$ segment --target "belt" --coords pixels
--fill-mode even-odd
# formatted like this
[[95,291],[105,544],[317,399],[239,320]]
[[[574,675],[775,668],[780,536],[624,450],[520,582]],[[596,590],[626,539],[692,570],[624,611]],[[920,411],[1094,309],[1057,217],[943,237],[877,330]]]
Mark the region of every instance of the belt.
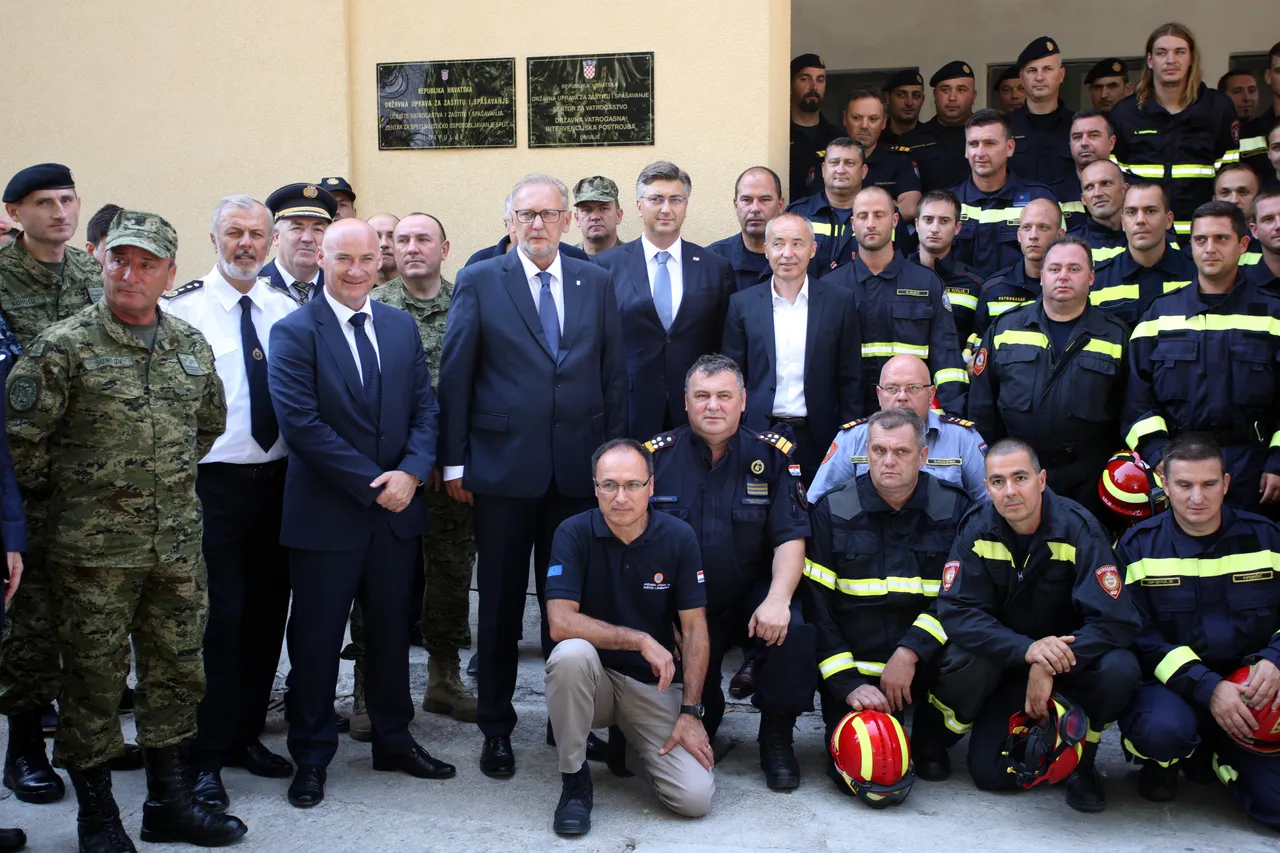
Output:
[[773,421],[780,423],[785,423],[792,426],[801,427],[807,427],[807,418],[803,417],[774,416]]
[[248,464],[228,463],[224,462],[202,463],[198,465],[198,472],[206,472],[248,481],[271,479],[283,476],[287,467],[287,456],[267,463]]

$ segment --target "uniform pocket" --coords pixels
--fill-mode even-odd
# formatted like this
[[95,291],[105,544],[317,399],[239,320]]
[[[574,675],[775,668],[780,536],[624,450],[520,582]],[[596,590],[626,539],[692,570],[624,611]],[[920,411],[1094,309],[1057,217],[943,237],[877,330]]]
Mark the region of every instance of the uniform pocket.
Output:
[[1153,385],[1157,399],[1164,401],[1168,400],[1185,401],[1191,399],[1196,379],[1200,341],[1196,340],[1162,340],[1154,349],[1151,356]]
[[998,347],[995,351],[993,358],[1000,382],[999,395],[999,405],[1001,409],[1013,411],[1025,412],[1031,409],[1036,388],[1036,373],[1035,362],[1042,352],[1036,348],[1028,345],[1015,344]]
[[1111,390],[1115,381],[1119,363],[1111,359],[1077,356],[1079,369],[1077,379],[1070,389],[1072,414],[1083,420],[1103,422],[1108,419],[1108,405],[1111,398]]
[[1270,406],[1274,390],[1274,382],[1271,350],[1266,341],[1243,339],[1230,345],[1230,361],[1232,390],[1236,403],[1245,406]]

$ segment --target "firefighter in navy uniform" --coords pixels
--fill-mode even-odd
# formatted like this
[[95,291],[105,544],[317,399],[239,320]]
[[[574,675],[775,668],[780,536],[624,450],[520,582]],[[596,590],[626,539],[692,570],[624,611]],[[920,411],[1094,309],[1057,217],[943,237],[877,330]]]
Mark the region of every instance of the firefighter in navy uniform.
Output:
[[960,228],[959,215],[959,203],[953,194],[944,189],[933,189],[924,193],[921,199],[916,224],[919,250],[909,256],[908,260],[933,270],[942,280],[951,309],[959,343],[963,347],[972,333],[975,314],[984,281],[982,277],[955,258],[952,253],[955,237]]
[[[1148,800],[1165,803],[1176,797],[1178,769],[1185,767],[1190,778],[1202,776],[1209,765],[1229,788],[1246,813],[1280,831],[1280,757],[1262,756],[1245,748],[1236,740],[1254,735],[1251,709],[1274,709],[1280,682],[1280,578],[1275,569],[1280,546],[1280,529],[1262,517],[1223,506],[1224,494],[1235,488],[1223,467],[1221,448],[1202,436],[1182,436],[1171,443],[1165,454],[1165,486],[1172,510],[1135,525],[1122,539],[1117,550],[1127,587],[1145,621],[1135,646],[1145,679],[1119,721],[1126,751],[1140,761],[1139,792]],[[1247,688],[1226,680],[1235,669],[1253,665]]]
[[973,323],[973,331],[966,343],[970,361],[977,348],[977,341],[984,338],[992,321],[1007,312],[1038,299],[1042,291],[1040,280],[1045,251],[1049,244],[1063,235],[1061,211],[1057,204],[1049,199],[1036,199],[1022,209],[1018,219],[1017,241],[1023,255],[1010,266],[999,271],[985,282],[981,290]]
[[967,764],[976,786],[985,790],[1012,790],[1017,786],[1004,745],[1010,733],[1010,715],[1023,710],[1039,720],[1048,716],[1051,694],[1060,693],[1078,703],[1088,716],[1089,730],[1077,767],[1065,783],[1067,804],[1078,811],[1095,812],[1105,809],[1105,793],[1094,763],[1102,727],[1118,718],[1137,686],[1140,668],[1129,647],[1139,632],[1140,616],[1123,587],[1108,536],[1096,519],[1079,505],[1048,490],[1033,449],[1020,439],[1008,438],[991,445],[986,458],[987,486],[992,502],[975,505],[963,519],[943,579],[938,611],[948,641],[940,669],[947,688],[937,697],[955,713],[945,721],[956,734],[971,729]]
[[946,749],[961,737],[947,729],[933,689],[939,680],[937,664],[947,639],[936,614],[943,569],[961,519],[971,502],[963,491],[920,470],[926,454],[924,422],[910,409],[886,409],[871,416],[868,428],[869,473],[847,480],[822,496],[811,510],[812,533],[808,542],[804,589],[807,615],[817,631],[817,661],[822,680],[822,709],[828,740],[838,721],[852,709],[899,713],[913,704],[912,758],[918,777],[939,782],[951,774]]
[[1054,39],[1042,36],[1034,40],[1023,49],[1016,62],[1026,94],[1026,103],[1008,114],[1016,149],[1009,163],[1011,171],[1022,178],[1047,185],[1060,203],[1077,201],[1080,197],[1080,187],[1069,145],[1073,112],[1067,108],[1059,96],[1065,73],[1058,44]]
[[770,789],[797,788],[801,774],[792,747],[792,733],[798,714],[811,710],[818,677],[814,664],[815,630],[803,620],[797,588],[804,572],[804,539],[811,532],[808,517],[800,502],[798,465],[791,464],[791,440],[775,432],[758,433],[739,426],[746,403],[742,375],[733,359],[718,354],[701,356],[687,373],[685,402],[690,424],[652,438],[646,445],[654,455],[655,481],[652,508],[687,521],[698,535],[706,578],[707,616],[711,647],[703,698],[705,730],[713,738],[724,715],[725,702],[720,683],[723,658],[730,645],[745,644],[745,658],[754,662],[754,705],[761,710],[759,737],[762,770]]
[[1152,466],[1158,466],[1169,439],[1185,432],[1207,432],[1222,446],[1232,484],[1226,500],[1232,507],[1273,514],[1280,496],[1280,337],[1276,329],[1280,296],[1251,282],[1237,266],[1248,235],[1244,214],[1231,202],[1212,201],[1198,207],[1192,216],[1191,246],[1197,272],[1195,283],[1155,299],[1132,332],[1129,355],[1130,377],[1123,419],[1126,444]]

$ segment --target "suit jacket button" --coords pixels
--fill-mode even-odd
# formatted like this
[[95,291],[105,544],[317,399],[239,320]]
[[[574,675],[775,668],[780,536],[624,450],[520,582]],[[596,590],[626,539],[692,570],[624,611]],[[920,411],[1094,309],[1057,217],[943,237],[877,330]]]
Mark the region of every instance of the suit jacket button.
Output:
[[559,421],[555,421],[553,426],[557,428],[560,427],[560,423]]
[[556,387],[562,387],[562,381],[558,380],[556,382]]
[[671,337],[666,337],[665,340],[666,343],[671,343],[672,341]]

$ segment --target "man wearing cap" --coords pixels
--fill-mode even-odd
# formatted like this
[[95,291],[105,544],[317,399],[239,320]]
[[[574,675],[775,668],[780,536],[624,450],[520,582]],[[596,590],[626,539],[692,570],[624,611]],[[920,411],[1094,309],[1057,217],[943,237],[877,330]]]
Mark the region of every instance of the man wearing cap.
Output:
[[1015,150],[1009,162],[1010,170],[1021,177],[1049,185],[1059,202],[1079,200],[1080,190],[1069,148],[1069,139],[1072,113],[1060,99],[1060,90],[1066,74],[1057,42],[1050,37],[1039,37],[1031,42],[1018,57],[1017,64],[1022,82],[1027,94],[1023,106],[1009,113]]
[[884,86],[888,113],[888,124],[881,136],[882,142],[888,146],[898,146],[902,136],[917,127],[919,114],[924,102],[923,79],[917,67],[900,70],[889,77]]
[[999,105],[998,109],[1007,114],[1023,106],[1026,99],[1026,91],[1021,80],[1019,66],[1015,64],[1005,69],[997,78],[993,85],[993,91],[997,94]]
[[350,183],[343,177],[336,176],[320,178],[319,185],[333,195],[337,202],[337,212],[332,219],[356,218],[357,214],[355,204],[356,194]]
[[583,235],[583,243],[579,246],[587,255],[592,257],[619,245],[618,229],[623,217],[623,211],[619,204],[619,192],[615,181],[603,176],[595,176],[581,179],[574,187],[574,219]]
[[744,171],[735,182],[734,205],[741,232],[713,243],[706,248],[728,260],[735,277],[734,293],[768,280],[772,274],[765,247],[765,233],[768,222],[782,213],[786,206],[780,177],[768,167],[754,166]]
[[898,137],[898,145],[906,148],[918,171],[922,192],[949,188],[963,181],[968,176],[968,165],[965,159],[965,123],[972,114],[976,93],[972,68],[968,63],[958,60],[946,64],[930,77],[936,112],[934,117]]
[[201,650],[207,611],[206,575],[201,555],[201,509],[195,486],[197,464],[225,429],[226,403],[210,345],[198,330],[156,307],[161,295],[175,281],[177,236],[170,224],[155,214],[127,210],[118,213],[108,233],[103,300],[52,326],[30,343],[7,384],[8,429],[19,479],[26,488],[50,494],[48,562],[61,612],[66,679],[60,696],[61,724],[55,740],[55,760],[68,771],[79,799],[78,831],[81,851],[132,851],[112,795],[109,760],[123,751],[117,711],[128,673],[130,636],[138,656],[137,727],[147,769],[148,796],[142,815],[142,839],[219,846],[243,836],[247,829],[237,818],[213,813],[192,799],[182,744],[195,735],[197,706],[206,688]]
[[788,193],[796,199],[821,189],[822,167],[828,143],[843,135],[841,128],[828,121],[820,111],[826,88],[826,66],[818,55],[810,53],[797,56],[791,61],[790,140],[790,172]]
[[1121,100],[1132,93],[1132,85],[1128,79],[1128,67],[1124,61],[1114,57],[1101,60],[1092,67],[1086,75],[1085,80],[1094,109],[1102,111],[1109,111]]
[[[920,195],[920,182],[911,159],[899,145],[884,143],[882,139],[886,118],[885,100],[881,91],[873,86],[859,86],[849,95],[841,116],[848,136],[861,144],[865,153],[866,175],[862,183],[864,187],[878,186],[889,193],[894,201],[903,224],[915,221]],[[899,243],[907,235],[899,233]]]
[[337,215],[338,202],[335,196],[313,184],[296,183],[281,187],[268,197],[266,203],[274,218],[274,241],[277,248],[277,258],[263,267],[259,275],[270,279],[269,286],[283,293],[300,305],[304,304],[323,287],[324,282],[317,255],[325,230]]
[[[0,310],[20,345],[28,346],[49,326],[72,315],[102,297],[101,267],[91,256],[69,244],[77,228],[81,203],[68,167],[47,162],[18,171],[9,182],[3,194],[6,215],[22,229],[17,240],[0,250]],[[57,698],[63,684],[58,637],[59,618],[50,573],[45,566],[45,518],[48,512],[47,496],[25,493],[29,533],[25,576],[9,612],[8,636],[0,650],[0,709],[10,720],[3,782],[24,802],[50,803],[64,796],[64,784],[46,757],[40,719],[43,710]]]

